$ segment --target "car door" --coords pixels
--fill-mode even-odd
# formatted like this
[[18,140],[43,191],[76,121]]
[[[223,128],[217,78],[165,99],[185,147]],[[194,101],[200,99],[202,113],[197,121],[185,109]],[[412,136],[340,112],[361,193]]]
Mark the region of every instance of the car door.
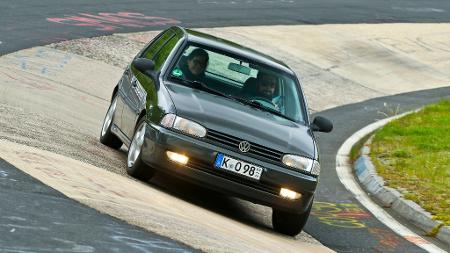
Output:
[[[129,86],[128,99],[125,104],[122,115],[122,120],[124,123],[124,132],[131,140],[135,127],[136,123],[140,114],[147,106],[152,101],[146,101],[155,97],[156,92],[155,83],[159,80],[154,80],[143,74],[133,67],[130,67],[130,74],[128,78]],[[161,35],[159,39],[149,46],[140,56],[146,58],[153,60],[155,64],[155,72],[159,73],[168,56],[180,38],[173,30],[170,29]]]
[[[122,76],[122,77],[119,83],[118,96],[117,101],[115,118],[114,122],[125,135],[130,139],[131,138],[129,134],[127,134],[132,124],[128,119],[127,114],[130,113],[130,107],[132,103],[132,83],[133,75],[131,71],[131,65],[128,65]],[[170,36],[171,32],[168,30],[162,32],[155,37],[146,47],[137,54],[135,58],[142,57],[146,53],[149,55],[157,51],[158,48],[161,44],[165,40]],[[124,113],[124,108],[126,109]]]

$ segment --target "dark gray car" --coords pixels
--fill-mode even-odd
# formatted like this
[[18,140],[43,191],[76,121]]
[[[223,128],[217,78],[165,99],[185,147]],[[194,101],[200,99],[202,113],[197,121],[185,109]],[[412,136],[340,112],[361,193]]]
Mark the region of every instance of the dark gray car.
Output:
[[270,57],[232,42],[180,27],[171,27],[161,33],[140,52],[126,70],[112,94],[112,101],[105,118],[100,139],[103,144],[117,149],[124,143],[128,148],[127,173],[142,180],[148,180],[157,171],[169,173],[224,193],[273,207],[273,229],[285,234],[294,235],[300,233],[309,216],[320,171],[319,156],[313,131],[329,132],[332,128],[331,121],[317,116],[311,124],[308,115],[307,108],[300,84],[294,72],[285,64]]

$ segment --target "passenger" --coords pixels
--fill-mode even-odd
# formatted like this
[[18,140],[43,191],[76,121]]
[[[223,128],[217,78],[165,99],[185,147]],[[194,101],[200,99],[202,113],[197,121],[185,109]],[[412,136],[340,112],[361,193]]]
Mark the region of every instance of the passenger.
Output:
[[205,83],[205,71],[208,64],[209,58],[208,53],[204,50],[200,48],[196,48],[188,55],[185,63],[181,63],[179,67],[181,70],[184,77],[188,80],[193,81],[197,81]]

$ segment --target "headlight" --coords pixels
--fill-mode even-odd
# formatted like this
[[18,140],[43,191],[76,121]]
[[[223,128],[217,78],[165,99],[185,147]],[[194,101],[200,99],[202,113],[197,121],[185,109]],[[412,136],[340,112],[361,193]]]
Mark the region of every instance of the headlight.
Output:
[[320,166],[319,162],[312,159],[300,156],[294,155],[284,155],[282,159],[282,162],[287,166],[303,171],[305,171],[317,176],[320,174]]
[[198,137],[202,137],[206,136],[206,128],[205,128],[199,124],[190,120],[177,116],[174,114],[166,114],[161,121],[161,125],[167,128],[172,128],[187,134],[192,135]]

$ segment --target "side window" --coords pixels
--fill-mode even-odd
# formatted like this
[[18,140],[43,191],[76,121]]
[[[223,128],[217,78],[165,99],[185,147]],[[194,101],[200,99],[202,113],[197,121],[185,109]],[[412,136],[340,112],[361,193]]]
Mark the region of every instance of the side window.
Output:
[[141,55],[140,57],[143,57],[148,59],[152,59],[159,50],[167,41],[167,40],[171,38],[174,34],[172,30],[169,30],[165,32],[160,36],[152,43],[149,45]]
[[155,70],[160,70],[165,61],[168,57],[172,50],[175,46],[179,39],[178,36],[173,36],[157,53],[153,58],[152,60],[154,61],[155,65]]

